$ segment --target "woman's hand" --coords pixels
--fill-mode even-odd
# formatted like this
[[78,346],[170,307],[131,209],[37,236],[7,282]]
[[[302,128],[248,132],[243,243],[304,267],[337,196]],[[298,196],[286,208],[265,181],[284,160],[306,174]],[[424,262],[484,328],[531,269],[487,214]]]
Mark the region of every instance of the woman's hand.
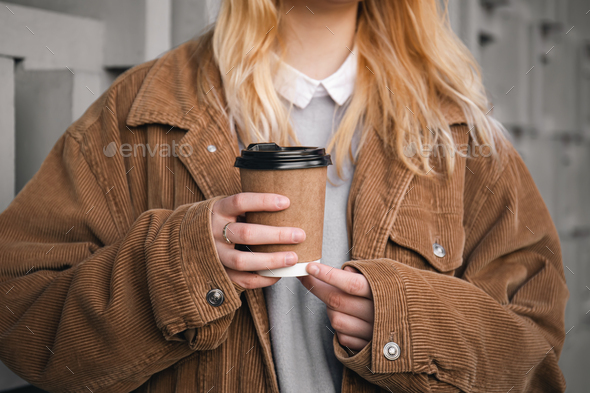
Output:
[[[235,244],[250,245],[261,244],[296,244],[305,241],[305,233],[301,228],[287,227],[278,227],[236,222],[238,217],[247,212],[272,211],[278,211],[286,209],[290,203],[288,198],[279,194],[261,193],[239,193],[217,201],[213,206],[212,213],[212,229],[219,257],[228,275],[233,282],[247,289],[266,287],[275,283],[281,278],[265,277],[251,272],[260,270],[281,268],[294,265],[298,259],[296,252],[255,253],[250,251],[241,251],[234,248]],[[232,222],[227,229],[226,235],[234,244],[228,244],[223,237],[223,228],[228,222]]]
[[310,263],[307,267],[308,276],[298,277],[301,283],[317,297],[327,305],[327,312],[331,325],[336,331],[340,344],[352,350],[359,351],[365,347],[372,338],[373,334],[374,314],[374,308],[372,292],[367,279],[357,270],[348,266],[341,270],[319,263]]

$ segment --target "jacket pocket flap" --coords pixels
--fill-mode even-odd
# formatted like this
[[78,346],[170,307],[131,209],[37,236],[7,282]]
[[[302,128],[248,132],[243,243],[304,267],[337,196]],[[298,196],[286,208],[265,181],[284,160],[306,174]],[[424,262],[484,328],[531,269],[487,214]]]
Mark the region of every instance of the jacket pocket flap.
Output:
[[390,232],[390,240],[399,245],[415,251],[425,258],[438,272],[446,272],[451,271],[461,266],[463,262],[464,241],[465,237],[461,214],[449,212],[433,212],[416,206],[402,206]]

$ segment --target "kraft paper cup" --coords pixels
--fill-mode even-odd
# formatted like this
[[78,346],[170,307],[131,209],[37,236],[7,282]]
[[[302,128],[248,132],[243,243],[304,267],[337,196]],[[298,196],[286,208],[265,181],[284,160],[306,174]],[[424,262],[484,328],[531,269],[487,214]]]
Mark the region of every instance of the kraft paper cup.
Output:
[[236,160],[235,166],[240,169],[242,192],[273,193],[283,195],[290,199],[290,206],[282,211],[272,212],[246,212],[246,222],[264,225],[302,228],[306,232],[306,239],[300,244],[247,245],[252,252],[269,252],[292,251],[298,255],[298,263],[294,266],[270,270],[257,271],[258,274],[269,277],[290,277],[307,275],[306,268],[307,264],[321,261],[322,249],[325,197],[327,176],[327,166],[332,164],[330,156],[326,154],[324,148],[298,146],[294,147],[281,147],[274,143],[260,143],[249,145]]

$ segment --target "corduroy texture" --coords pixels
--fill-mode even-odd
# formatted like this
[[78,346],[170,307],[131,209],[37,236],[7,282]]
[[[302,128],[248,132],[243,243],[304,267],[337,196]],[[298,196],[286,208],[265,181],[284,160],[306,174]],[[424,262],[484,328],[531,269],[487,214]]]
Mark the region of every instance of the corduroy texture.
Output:
[[[188,42],[156,60],[127,71],[64,133],[38,172],[0,217],[0,302],[0,359],[12,370],[35,385],[52,392],[268,392],[278,392],[268,332],[270,327],[262,290],[245,290],[230,281],[218,258],[210,229],[211,210],[217,199],[240,192],[239,172],[232,166],[239,147],[220,111],[195,101],[194,75],[201,59],[194,58],[195,42]],[[522,160],[511,146],[502,149],[500,162],[484,157],[461,159],[452,178],[416,177],[387,152],[374,131],[361,151],[348,202],[347,220],[352,265],[368,278],[375,300],[374,338],[360,353],[351,353],[334,339],[335,353],[345,366],[342,392],[480,392],[565,391],[565,383],[557,364],[565,336],[564,313],[567,296],[558,237],[546,208]],[[159,154],[105,155],[104,148],[114,141],[115,145],[191,145],[190,156]],[[468,130],[459,110],[444,107],[459,143],[469,143]],[[223,290],[226,302],[216,309],[206,302],[205,295],[212,287]],[[390,362],[382,354],[384,344],[391,340],[400,344],[401,358]],[[212,85],[219,93],[219,71],[209,68]],[[443,258],[434,255],[432,246],[436,241],[447,250]]]

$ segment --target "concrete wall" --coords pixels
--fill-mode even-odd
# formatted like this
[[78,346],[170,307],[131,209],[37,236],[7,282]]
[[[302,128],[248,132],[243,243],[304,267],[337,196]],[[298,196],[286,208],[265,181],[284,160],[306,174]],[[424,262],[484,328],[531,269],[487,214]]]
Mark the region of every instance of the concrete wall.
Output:
[[[573,329],[567,334],[560,362],[568,383],[568,393],[588,391],[584,366],[590,363],[590,238],[590,211],[585,204],[590,198],[590,25],[589,0],[448,0],[452,27],[481,64],[484,80],[494,107],[494,115],[509,129],[516,147],[527,163],[561,236],[566,276],[571,295],[566,314],[566,329]],[[0,137],[0,210],[5,208],[15,195],[36,171],[59,136],[118,75],[127,68],[159,56],[165,51],[201,33],[216,17],[221,0],[6,0],[0,3]],[[0,364],[0,391],[27,384]]]
[[[34,9],[49,11],[54,11],[62,15],[69,15],[79,20],[91,19],[104,26],[105,30],[99,37],[104,43],[98,52],[105,60],[93,63],[97,66],[126,67],[146,61],[146,16],[148,5],[148,0],[107,0],[95,1],[73,0],[8,0],[7,3],[28,6]],[[70,30],[70,34],[75,31],[77,33],[82,31],[78,30]],[[167,25],[165,19],[159,25]],[[154,26],[154,29],[159,30],[158,26]],[[164,46],[158,49],[165,50]]]
[[173,0],[172,15],[174,22],[172,25],[172,45],[176,46],[198,35],[210,22],[210,9],[206,1],[202,0]]
[[78,71],[74,74],[67,70],[24,70],[18,67],[15,77],[16,93],[15,97],[16,109],[16,182],[15,189],[18,193],[26,183],[37,171],[55,143],[71,123],[81,116],[88,107],[98,96],[101,91],[101,78],[97,73]]
[[0,55],[7,56],[24,60],[24,67],[32,69],[65,69],[66,66],[72,69],[89,70],[101,70],[104,63],[103,49],[104,45],[103,35],[105,31],[104,26],[101,22],[93,19],[68,15],[50,11],[4,3],[0,3],[1,10],[0,15]]
[[0,144],[0,176],[0,211],[5,209],[15,194],[15,153],[14,149],[15,143],[15,111],[14,96],[15,92],[14,83],[14,71],[15,63],[12,58],[0,56],[0,86],[3,86],[0,90],[0,136],[4,142]]

